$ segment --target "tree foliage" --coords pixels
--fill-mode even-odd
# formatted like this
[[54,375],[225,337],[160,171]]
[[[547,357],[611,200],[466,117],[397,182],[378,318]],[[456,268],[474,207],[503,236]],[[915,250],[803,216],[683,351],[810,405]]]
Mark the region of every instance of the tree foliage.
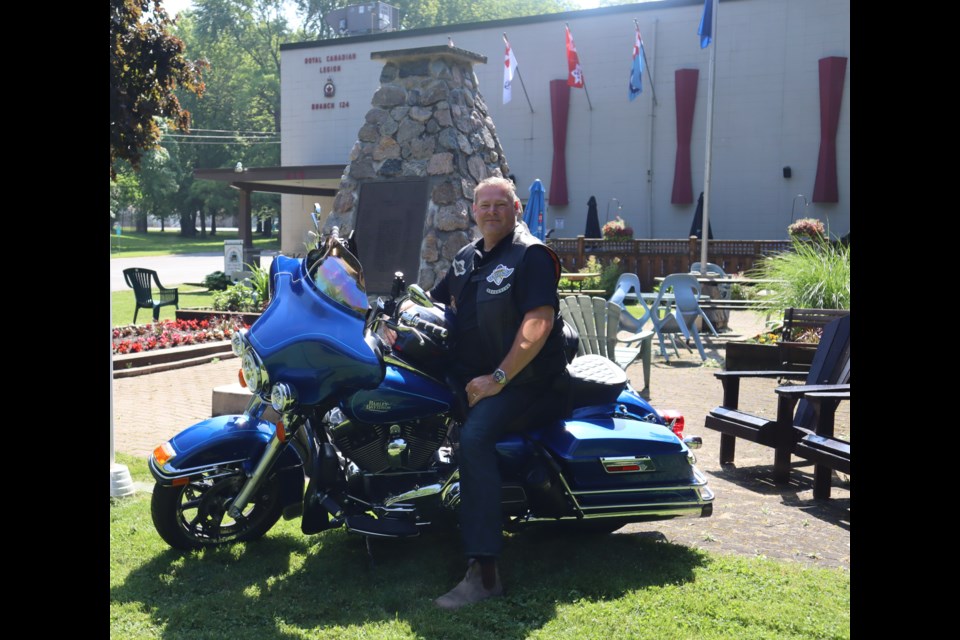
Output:
[[202,72],[205,67],[205,61],[190,61],[183,56],[185,46],[183,41],[169,34],[168,30],[173,23],[158,0],[111,0],[110,27],[111,48],[110,119],[111,126],[110,169],[111,180],[116,178],[115,164],[117,160],[126,160],[135,170],[139,170],[144,150],[156,148],[162,132],[155,118],[169,119],[177,129],[189,130],[190,113],[182,108],[174,91],[179,87],[201,96],[204,91]]
[[[523,16],[539,15],[572,10],[577,6],[570,0],[390,0],[385,3],[399,8],[401,17],[400,26],[404,29],[410,29],[502,19]],[[325,21],[326,16],[332,11],[348,4],[334,0],[295,0],[298,10],[304,18],[304,26],[318,34],[317,39],[325,39],[337,37],[336,33]]]

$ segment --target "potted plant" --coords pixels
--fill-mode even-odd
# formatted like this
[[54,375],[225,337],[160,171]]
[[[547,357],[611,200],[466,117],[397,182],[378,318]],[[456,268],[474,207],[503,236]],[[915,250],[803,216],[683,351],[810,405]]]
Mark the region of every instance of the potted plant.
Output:
[[725,344],[725,371],[785,371],[806,370],[811,364],[820,335],[813,333],[807,335],[799,336],[795,342],[787,343],[781,342],[780,328],[775,328],[742,341],[732,341]]
[[620,216],[616,216],[616,218],[604,224],[602,228],[602,235],[605,240],[631,240],[633,237],[633,229],[625,223],[625,222]]

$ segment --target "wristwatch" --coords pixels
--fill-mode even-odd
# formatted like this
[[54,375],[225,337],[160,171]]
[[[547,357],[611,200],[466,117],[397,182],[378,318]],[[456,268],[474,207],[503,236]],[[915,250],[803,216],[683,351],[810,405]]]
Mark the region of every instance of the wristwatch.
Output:
[[492,375],[495,382],[500,385],[505,385],[507,382],[507,376],[504,370],[499,368],[494,371]]

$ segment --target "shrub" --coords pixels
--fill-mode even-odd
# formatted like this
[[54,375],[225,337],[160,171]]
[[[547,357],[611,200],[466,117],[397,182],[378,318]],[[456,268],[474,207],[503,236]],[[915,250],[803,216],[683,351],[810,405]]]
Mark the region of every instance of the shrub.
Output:
[[764,299],[774,303],[774,307],[782,311],[790,307],[801,308],[850,309],[850,246],[827,241],[805,240],[793,236],[791,250],[764,257],[748,275],[776,281],[763,286],[769,293]]
[[269,288],[270,282],[269,270],[253,265],[246,265],[251,272],[251,276],[249,282],[256,294],[257,299],[261,302],[261,306],[265,308],[269,300],[270,292]]
[[218,311],[260,312],[261,308],[258,298],[254,289],[241,283],[228,286],[225,291],[218,291],[213,293],[212,300],[213,308]]
[[222,271],[214,271],[206,276],[203,281],[203,286],[212,291],[222,291],[232,284],[232,279]]
[[603,289],[605,292],[604,297],[609,299],[615,290],[617,282],[621,274],[621,261],[619,257],[614,257],[608,265],[602,267],[598,289]]

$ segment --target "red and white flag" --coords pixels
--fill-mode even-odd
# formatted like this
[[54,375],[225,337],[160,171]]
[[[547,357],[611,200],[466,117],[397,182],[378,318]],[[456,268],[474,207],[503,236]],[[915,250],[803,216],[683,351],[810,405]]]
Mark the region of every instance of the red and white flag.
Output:
[[503,104],[507,104],[512,99],[512,82],[514,74],[517,68],[517,61],[514,55],[511,46],[504,34],[504,41],[506,46],[505,55],[505,64],[503,86]]
[[568,86],[582,88],[584,87],[583,76],[576,48],[574,43],[573,38],[568,26],[565,26],[566,32],[566,44],[568,67],[569,71],[567,81]]

